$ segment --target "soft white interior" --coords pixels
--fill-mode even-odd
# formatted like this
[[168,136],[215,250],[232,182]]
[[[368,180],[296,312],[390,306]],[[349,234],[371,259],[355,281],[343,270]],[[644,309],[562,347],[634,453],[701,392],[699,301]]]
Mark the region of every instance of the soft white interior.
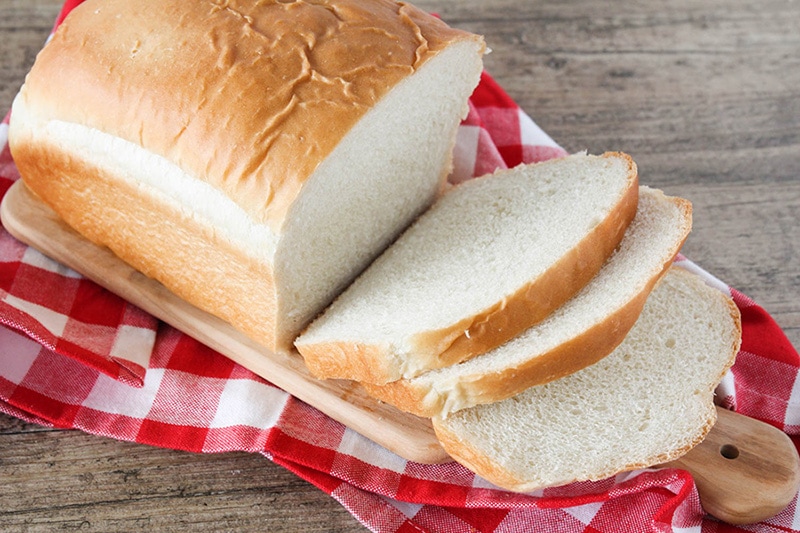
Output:
[[544,272],[575,246],[612,211],[628,185],[627,164],[621,160],[578,154],[563,161],[528,166],[463,183],[446,194],[357,279],[299,339],[298,344],[311,344],[337,340],[389,345],[400,354],[414,349],[405,342],[416,333],[444,328],[484,310],[505,298]]
[[279,296],[280,314],[288,320],[280,329],[295,333],[317,314],[404,229],[435,199],[450,168],[457,127],[467,111],[467,99],[477,83],[482,66],[477,43],[467,41],[453,45],[428,61],[415,73],[397,86],[360,120],[316,171],[291,209],[284,227],[276,258],[276,278],[281,280]]
[[[502,402],[474,407],[435,421],[435,425],[457,435],[463,447],[490,458],[498,470],[508,472],[522,481],[516,490],[528,490],[580,480],[601,479],[634,466],[651,465],[695,442],[713,413],[712,392],[730,362],[732,348],[737,342],[737,328],[721,292],[707,286],[697,276],[672,270],[652,293],[640,318],[623,343],[610,355],[598,363],[570,376],[529,390]],[[490,478],[492,472],[477,472]]]
[[433,401],[439,398],[445,398],[444,413],[472,406],[479,400],[469,386],[476,375],[511,372],[525,362],[533,359],[580,335],[590,328],[600,323],[610,314],[622,308],[641,292],[653,277],[660,273],[664,265],[672,259],[688,229],[690,221],[684,218],[682,210],[658,191],[641,186],[637,214],[628,228],[620,246],[591,282],[574,297],[546,319],[500,347],[463,363],[428,372],[410,380],[412,386],[429,390]]

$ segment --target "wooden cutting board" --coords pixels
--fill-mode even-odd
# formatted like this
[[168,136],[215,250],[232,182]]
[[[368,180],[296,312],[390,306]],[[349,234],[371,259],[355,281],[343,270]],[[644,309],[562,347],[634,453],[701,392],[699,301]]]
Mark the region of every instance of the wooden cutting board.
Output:
[[[179,299],[159,283],[143,275],[120,260],[109,250],[90,243],[67,226],[21,183],[17,181],[5,195],[0,210],[3,225],[13,236],[108,289],[167,323],[202,342],[329,416],[407,460],[430,464],[452,460],[439,445],[429,420],[405,413],[369,397],[358,384],[343,380],[317,380],[309,374],[299,354],[276,354],[251,341],[221,320]],[[683,468],[691,472],[696,482],[704,509],[710,514],[728,522],[742,524],[761,521],[784,509],[796,494],[800,483],[800,458],[790,439],[782,432],[764,423],[718,408],[719,420],[706,439],[681,459],[662,466]]]

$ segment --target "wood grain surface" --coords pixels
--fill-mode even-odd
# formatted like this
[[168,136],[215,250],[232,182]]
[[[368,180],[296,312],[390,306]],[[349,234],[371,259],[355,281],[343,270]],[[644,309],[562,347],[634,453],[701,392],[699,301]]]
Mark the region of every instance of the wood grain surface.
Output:
[[[598,0],[424,0],[417,5],[440,14],[449,24],[484,34],[493,51],[486,59],[486,68],[543,129],[568,150],[621,150],[630,153],[639,165],[642,182],[688,198],[694,203],[695,226],[683,252],[704,268],[756,300],[777,320],[795,346],[800,346],[800,2],[793,0],[672,0],[637,0],[612,7]],[[366,530],[329,496],[262,457],[248,454],[195,455],[124,443],[71,431],[50,430],[0,415],[0,529],[15,531],[79,530],[86,531],[362,531]],[[1,0],[0,5],[0,108],[7,109],[60,9],[59,0]]]

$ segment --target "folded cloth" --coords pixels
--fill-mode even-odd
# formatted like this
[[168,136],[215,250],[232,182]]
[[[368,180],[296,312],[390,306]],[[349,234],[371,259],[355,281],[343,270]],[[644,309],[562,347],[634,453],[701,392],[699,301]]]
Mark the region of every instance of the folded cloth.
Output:
[[[122,440],[201,453],[244,451],[262,454],[330,494],[371,531],[487,532],[537,530],[602,532],[657,531],[794,531],[800,521],[795,502],[768,523],[746,528],[729,527],[704,515],[692,477],[680,470],[640,470],[597,482],[578,483],[520,495],[496,488],[456,463],[425,465],[406,461],[338,423],[200,343],[155,319],[20,243],[0,229],[0,324],[0,370],[0,411],[33,423],[80,430]],[[743,315],[743,346],[738,360],[717,391],[722,405],[770,423],[792,435],[799,434],[800,409],[792,397],[800,367],[800,358],[773,319],[759,306],[682,256],[676,260],[734,298]],[[560,156],[566,154],[516,104],[491,77],[485,74],[470,103],[470,112],[458,133],[453,183],[499,168]],[[0,153],[0,195],[18,177],[6,145]],[[59,21],[79,1],[68,0]],[[0,146],[5,145],[6,127],[0,127]]]

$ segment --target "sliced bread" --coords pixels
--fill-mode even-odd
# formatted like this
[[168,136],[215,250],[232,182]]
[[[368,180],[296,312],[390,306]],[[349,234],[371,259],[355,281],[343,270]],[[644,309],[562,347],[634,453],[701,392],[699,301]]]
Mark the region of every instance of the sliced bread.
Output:
[[593,280],[573,298],[544,320],[498,348],[463,363],[424,373],[412,379],[405,379],[382,385],[364,384],[370,394],[403,410],[425,417],[439,416],[479,404],[495,402],[515,395],[532,386],[542,384],[562,377],[594,363],[611,352],[624,338],[638,317],[649,293],[671,263],[691,230],[691,204],[686,200],[666,196],[660,191],[641,186],[637,213],[619,247]]
[[501,402],[478,406],[433,419],[434,429],[445,450],[456,460],[499,487],[522,492],[578,481],[602,479],[623,471],[651,466],[675,459],[703,440],[717,418],[712,398],[714,389],[732,363],[740,346],[741,324],[738,309],[724,293],[705,284],[698,276],[673,266],[652,292],[637,322],[621,345],[600,362],[564,378],[528,390]]
[[625,154],[609,153],[599,156],[579,154],[543,163],[521,166],[460,184],[442,197],[383,254],[298,338],[295,344],[312,373],[319,378],[345,378],[379,385],[464,361],[499,346],[550,314],[589,282],[618,245],[635,214],[638,200],[638,180],[635,163]]

